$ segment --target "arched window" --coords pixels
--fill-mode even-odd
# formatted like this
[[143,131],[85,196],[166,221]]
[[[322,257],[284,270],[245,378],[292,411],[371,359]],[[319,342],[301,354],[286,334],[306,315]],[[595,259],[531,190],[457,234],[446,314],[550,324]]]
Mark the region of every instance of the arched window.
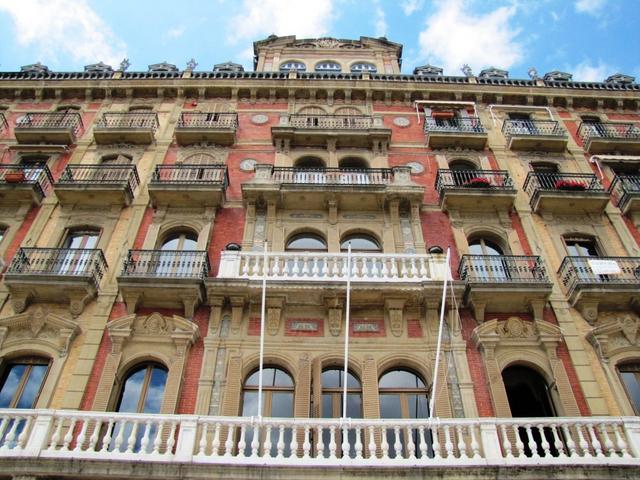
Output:
[[293,236],[287,241],[286,247],[286,251],[298,251],[307,252],[311,251],[318,252],[327,252],[327,245],[325,240],[319,234],[310,233],[304,232],[306,233],[300,233]]
[[306,70],[306,66],[303,62],[297,61],[289,61],[282,63],[280,66],[280,71],[283,72],[287,72],[293,70],[295,70],[301,72],[305,72]]
[[[263,383],[262,416],[268,417],[293,418],[294,394],[294,383],[292,378],[286,371],[275,366],[264,366],[262,373]],[[243,387],[241,416],[258,416],[258,392],[260,372],[258,369],[248,376],[245,381]],[[275,428],[271,432],[271,456],[275,456],[277,452],[277,446],[279,435],[279,429]],[[284,432],[285,456],[290,456],[291,429],[287,428]],[[251,445],[254,433],[253,429],[247,429],[245,455],[249,455],[251,451]],[[265,438],[265,429],[261,429],[260,445],[264,444]]]
[[196,250],[197,244],[197,236],[194,232],[188,231],[177,231],[171,233],[163,239],[161,246],[161,250],[188,251]]
[[[514,365],[506,368],[501,372],[512,416],[517,417],[552,417],[556,416],[547,383],[543,377],[533,369],[520,365]],[[550,428],[544,428],[542,432],[537,428],[533,428],[530,433],[539,455],[545,455],[542,446],[542,433],[544,435],[551,448],[552,455],[557,457],[558,453],[554,445],[555,441],[553,433]],[[524,445],[525,456],[532,456],[532,446],[527,430],[521,426],[517,431]]]
[[317,63],[315,66],[315,71],[318,72],[340,72],[341,70],[341,65],[338,63],[334,61],[324,61]]
[[373,64],[366,62],[360,62],[352,64],[351,68],[351,72],[354,73],[368,72],[369,73],[376,73],[377,71],[377,67]]
[[630,402],[637,416],[640,415],[640,362],[624,363],[616,368],[621,378]]
[[47,372],[49,368],[49,360],[38,357],[30,357],[15,360],[8,363],[3,371],[0,392],[0,408],[23,408],[27,409],[34,408],[45,380]]
[[380,245],[374,237],[370,235],[362,233],[357,233],[353,234],[350,234],[344,237],[341,242],[341,251],[346,252],[350,242],[352,252],[381,252],[382,250]]
[[[344,371],[342,368],[333,368],[324,369],[321,376],[321,395],[320,418],[339,418],[343,415]],[[362,388],[359,380],[351,371],[347,371],[347,406],[346,417],[351,418],[362,418]],[[322,433],[325,457],[329,457],[330,451],[331,433],[329,429],[323,429]],[[356,439],[356,431],[351,429],[348,432],[348,442],[350,446],[350,451],[346,453],[353,458],[356,453],[354,447]],[[338,456],[342,456],[342,432],[335,432],[336,451]]]
[[[160,414],[168,373],[167,369],[158,363],[147,363],[138,365],[129,371],[125,376],[116,406],[116,412],[155,414]],[[110,439],[109,450],[126,451],[133,440],[133,452],[140,452],[143,438],[148,437],[148,442],[144,453],[152,452],[157,432],[157,424],[151,423],[149,427],[145,423],[138,424],[134,432],[134,424],[128,423],[116,423],[110,433]],[[118,437],[122,438],[118,447]],[[131,436],[135,434],[135,440]],[[150,428],[149,433],[146,428]]]
[[469,241],[469,248],[470,254],[475,255],[495,255],[499,256],[504,254],[502,248],[495,242],[484,237],[479,237],[473,239]]
[[[385,372],[379,380],[380,417],[391,419],[426,419],[429,415],[429,406],[428,389],[423,379],[413,372],[405,369],[397,369]],[[418,430],[407,428],[400,431],[400,441],[403,445],[403,451],[406,457],[406,443],[410,434],[415,446],[415,453],[419,458],[421,441]],[[390,429],[387,432],[387,442],[389,446],[389,454],[393,459],[399,454],[393,446],[396,440],[394,431]],[[431,439],[428,435],[425,440],[428,444],[428,450],[431,451]]]
[[473,162],[463,159],[456,159],[449,162],[449,168],[452,177],[453,185],[465,186],[469,184],[471,180],[477,178],[478,174],[476,173],[477,167]]
[[299,158],[295,161],[294,168],[299,169],[321,169],[325,168],[325,163],[318,157],[307,156]]

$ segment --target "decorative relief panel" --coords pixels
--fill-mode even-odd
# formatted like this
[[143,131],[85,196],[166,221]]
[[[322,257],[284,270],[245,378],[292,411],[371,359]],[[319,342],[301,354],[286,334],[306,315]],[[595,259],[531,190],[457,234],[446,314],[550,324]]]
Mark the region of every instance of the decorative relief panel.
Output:
[[602,358],[608,359],[615,355],[630,352],[639,353],[638,348],[640,345],[640,320],[636,314],[632,313],[621,313],[609,312],[600,315],[599,325],[590,332],[587,337]]

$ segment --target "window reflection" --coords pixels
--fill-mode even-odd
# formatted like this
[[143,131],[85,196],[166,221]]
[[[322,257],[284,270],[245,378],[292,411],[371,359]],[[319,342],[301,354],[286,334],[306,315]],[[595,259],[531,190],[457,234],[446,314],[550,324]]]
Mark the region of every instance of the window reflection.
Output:
[[630,401],[634,409],[636,414],[640,414],[640,363],[636,362],[619,366],[618,369],[619,373]]
[[[384,374],[379,381],[380,417],[392,419],[425,419],[429,417],[428,391],[424,381],[416,374],[408,370],[399,369],[390,371]],[[409,434],[415,446],[415,456],[421,457],[421,443],[418,429],[407,428],[400,431],[400,440],[403,446],[402,451],[406,457],[407,451],[406,444]],[[390,447],[389,456],[395,458],[400,452],[395,452],[395,433],[388,430],[386,434],[388,443]],[[429,457],[433,454],[431,446],[432,441],[430,432],[425,432],[425,438]]]

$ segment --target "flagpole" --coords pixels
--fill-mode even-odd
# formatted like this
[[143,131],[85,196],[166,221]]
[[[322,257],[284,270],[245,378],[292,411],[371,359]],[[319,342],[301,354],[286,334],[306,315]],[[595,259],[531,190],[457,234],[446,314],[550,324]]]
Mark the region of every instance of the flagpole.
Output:
[[446,270],[441,301],[441,307],[436,352],[433,382],[433,386],[431,394],[429,413],[429,421],[434,417],[435,405],[435,400],[437,393],[437,388],[439,371],[440,357],[444,320],[447,286],[448,280],[451,274],[449,265],[450,259],[450,248],[447,248],[446,258],[445,262],[446,266]]
[[348,243],[347,258],[347,274],[346,301],[345,324],[344,362],[343,381],[343,406],[342,404],[343,419],[347,419],[347,386],[348,364],[348,350],[350,326],[350,294],[351,272],[351,242]]
[[264,343],[265,322],[266,300],[266,294],[267,272],[268,268],[267,261],[268,261],[267,250],[268,243],[266,240],[264,243],[262,282],[262,296],[261,311],[260,334],[259,363],[259,374],[258,397],[258,419],[262,420],[263,382]]

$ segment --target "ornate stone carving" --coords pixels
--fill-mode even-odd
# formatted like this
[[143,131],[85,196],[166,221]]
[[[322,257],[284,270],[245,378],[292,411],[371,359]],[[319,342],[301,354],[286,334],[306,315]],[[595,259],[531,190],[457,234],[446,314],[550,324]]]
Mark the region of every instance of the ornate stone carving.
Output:
[[529,323],[524,321],[518,317],[510,317],[498,327],[498,332],[501,336],[505,337],[514,338],[525,338],[529,337],[533,335],[533,328]]
[[403,128],[409,127],[411,123],[410,120],[406,117],[395,117],[393,120],[394,125]]
[[613,313],[601,319],[601,323],[586,336],[603,359],[609,359],[612,355],[629,350],[636,352],[640,343],[638,333],[640,326],[640,320],[637,315],[630,313]]
[[283,306],[284,300],[283,298],[268,298],[267,301],[267,308],[266,329],[269,335],[275,336],[278,332],[280,327],[282,306]]
[[251,122],[254,124],[258,125],[262,125],[267,123],[269,119],[267,115],[263,114],[256,114],[251,117]]
[[399,337],[402,335],[404,328],[403,318],[405,299],[385,299],[385,308],[387,312],[389,321],[389,327],[392,333],[395,337]]

